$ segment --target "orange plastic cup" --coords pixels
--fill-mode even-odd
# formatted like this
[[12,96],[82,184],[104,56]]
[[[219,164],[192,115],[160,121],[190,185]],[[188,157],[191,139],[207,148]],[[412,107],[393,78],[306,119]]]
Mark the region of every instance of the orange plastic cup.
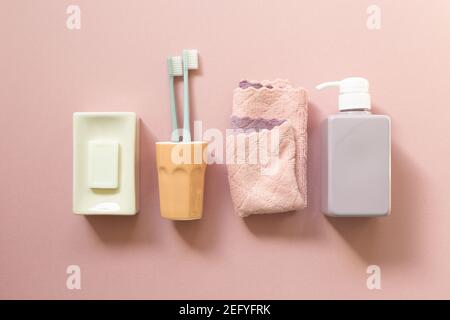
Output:
[[160,211],[163,218],[174,220],[190,220],[201,219],[203,210],[204,178],[207,164],[202,157],[207,146],[207,142],[198,141],[186,143],[182,142],[156,142],[156,152],[160,202]]

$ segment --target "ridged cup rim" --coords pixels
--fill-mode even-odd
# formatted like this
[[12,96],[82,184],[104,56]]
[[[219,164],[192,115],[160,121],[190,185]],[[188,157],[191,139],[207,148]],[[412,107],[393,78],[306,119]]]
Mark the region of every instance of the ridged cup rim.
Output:
[[160,141],[155,143],[156,145],[161,144],[159,145],[167,144],[171,145],[182,144],[206,144],[209,142],[205,141],[195,141],[187,142],[179,141],[181,142],[165,141]]

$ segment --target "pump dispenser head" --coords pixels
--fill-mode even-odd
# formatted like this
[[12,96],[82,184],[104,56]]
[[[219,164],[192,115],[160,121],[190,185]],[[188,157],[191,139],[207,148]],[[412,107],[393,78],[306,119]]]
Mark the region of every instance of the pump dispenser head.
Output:
[[325,88],[332,87],[339,87],[340,89],[339,102],[338,106],[340,111],[361,110],[371,110],[371,100],[369,92],[369,83],[367,79],[359,77],[349,77],[351,78],[346,78],[340,81],[325,82],[317,86],[316,89],[321,90]]

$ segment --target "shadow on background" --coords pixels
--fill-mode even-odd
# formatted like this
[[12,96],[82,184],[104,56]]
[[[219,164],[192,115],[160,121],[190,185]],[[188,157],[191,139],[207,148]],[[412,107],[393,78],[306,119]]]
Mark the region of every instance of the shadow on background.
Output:
[[308,200],[307,208],[293,213],[286,213],[262,215],[254,215],[243,219],[249,230],[258,237],[276,237],[294,239],[305,239],[319,237],[322,231],[324,218],[320,211],[320,175],[321,133],[321,122],[324,117],[320,110],[315,104],[310,102],[308,108],[308,132],[307,177]]
[[[193,249],[201,251],[208,251],[213,249],[217,242],[219,234],[223,231],[220,221],[221,218],[217,209],[225,201],[232,202],[228,195],[227,199],[224,199],[223,189],[224,191],[223,183],[227,183],[226,165],[208,165],[206,171],[205,182],[203,216],[201,220],[185,221],[172,221],[173,225],[181,238]],[[220,180],[220,184],[216,182]]]
[[104,243],[114,245],[127,245],[133,242],[140,242],[151,243],[158,235],[157,219],[160,219],[157,183],[155,159],[155,141],[149,129],[142,120],[140,121],[139,152],[139,167],[140,173],[138,174],[140,187],[139,196],[140,212],[133,216],[86,216],[86,218],[92,228]]
[[369,264],[387,264],[400,262],[407,263],[413,258],[415,250],[413,239],[420,237],[420,230],[414,227],[414,222],[419,214],[418,210],[420,198],[421,189],[424,184],[419,170],[413,164],[407,155],[396,144],[392,144],[392,194],[391,215],[387,217],[371,218],[329,218],[330,223],[356,252],[362,258]]
[[[328,222],[357,254],[369,264],[384,264],[398,262],[410,262],[414,255],[413,238],[420,237],[420,230],[414,229],[413,222],[419,214],[421,188],[425,185],[420,172],[408,156],[396,143],[392,142],[392,212],[389,217],[379,218],[326,218],[320,211],[320,143],[321,136],[319,123],[323,116],[313,103],[309,104],[308,140],[308,208],[294,213],[289,213],[252,216],[242,219],[249,231],[257,237],[273,237],[299,240],[323,238]],[[136,242],[151,243],[162,237],[162,232],[168,231],[161,224],[155,155],[154,139],[145,123],[141,122],[140,138],[140,199],[141,211],[135,216],[86,216],[87,220],[101,240],[105,243],[115,245],[125,245]],[[229,191],[225,197],[222,190],[228,190],[226,165],[209,165],[206,171],[204,212],[202,220],[173,222],[167,221],[185,243],[194,250],[207,251],[214,249],[220,232],[232,232],[222,228],[217,208],[223,209],[229,203],[229,214],[234,216]]]
[[392,165],[391,169],[392,187],[391,194],[392,198],[391,215],[387,217],[371,218],[327,218],[321,213],[320,204],[320,170],[321,138],[320,121],[325,117],[314,104],[310,103],[309,107],[308,142],[308,208],[292,214],[279,214],[251,216],[244,219],[245,223],[250,231],[258,237],[275,237],[293,239],[305,239],[322,237],[327,228],[326,224],[329,223],[357,254],[367,263],[380,264],[399,262],[409,262],[413,258],[415,249],[412,240],[420,236],[420,230],[414,227],[414,221],[419,214],[421,188],[425,185],[419,169],[415,167],[408,155],[393,141],[392,146]]

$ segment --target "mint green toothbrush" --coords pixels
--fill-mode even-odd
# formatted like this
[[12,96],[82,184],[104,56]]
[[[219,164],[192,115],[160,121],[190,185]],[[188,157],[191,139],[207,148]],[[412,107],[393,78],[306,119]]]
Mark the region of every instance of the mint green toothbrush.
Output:
[[189,107],[189,97],[188,74],[188,69],[198,69],[198,50],[193,49],[189,50],[184,49],[183,52],[183,64],[184,86],[184,98],[183,119],[184,123],[183,128],[183,142],[191,142],[190,126]]
[[170,101],[171,117],[172,128],[171,141],[175,142],[179,142],[179,138],[177,118],[176,109],[175,95],[174,84],[174,76],[181,76],[183,73],[182,62],[182,58],[179,56],[171,56],[173,57],[168,57],[167,62],[167,67],[169,78]]

